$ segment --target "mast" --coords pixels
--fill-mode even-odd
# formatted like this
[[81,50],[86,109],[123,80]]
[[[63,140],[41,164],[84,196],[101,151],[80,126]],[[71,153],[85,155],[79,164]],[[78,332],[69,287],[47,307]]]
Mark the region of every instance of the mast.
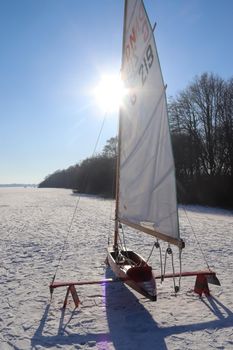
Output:
[[[119,203],[119,188],[120,180],[119,182],[120,172],[120,161],[121,141],[121,115],[122,115],[121,111],[121,107],[120,105],[119,115],[118,136],[118,153],[117,157],[116,176],[116,199],[115,216],[115,220],[114,241],[114,248],[116,248],[118,244],[118,231],[119,233],[118,227],[118,223]],[[121,75],[123,71],[124,57],[125,35],[126,25],[127,0],[125,0],[124,7],[124,12],[123,31],[122,52],[121,73]]]

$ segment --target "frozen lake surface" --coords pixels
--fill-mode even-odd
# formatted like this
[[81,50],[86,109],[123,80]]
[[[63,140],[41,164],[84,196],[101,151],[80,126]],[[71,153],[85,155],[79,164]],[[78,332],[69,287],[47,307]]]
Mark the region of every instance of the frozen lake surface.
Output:
[[[180,294],[174,295],[173,280],[167,280],[161,285],[158,280],[158,302],[151,302],[121,284],[83,286],[77,288],[82,304],[75,311],[71,297],[65,312],[61,309],[66,290],[62,288],[55,290],[51,301],[48,287],[56,271],[56,280],[97,280],[113,276],[104,263],[108,237],[112,238],[114,223],[114,202],[90,196],[81,196],[76,213],[75,208],[78,198],[71,190],[24,188],[0,188],[0,230],[1,234],[0,253],[0,292],[1,296],[0,313],[0,349],[78,349],[119,350],[156,349],[160,350],[215,349],[233,349],[233,213],[225,210],[192,206],[180,206],[179,211],[181,237],[186,241],[186,247],[183,252],[183,271],[189,270],[206,269],[206,264],[193,232],[194,231],[210,267],[216,271],[222,287],[210,285],[212,297],[199,298],[193,291],[195,277],[182,278]],[[126,244],[145,257],[149,256],[154,241],[153,237],[125,228]],[[155,249],[150,261],[156,274],[160,273],[159,252]],[[179,269],[177,249],[173,247],[176,273]],[[167,272],[172,270],[170,257],[167,263]],[[64,246],[64,241],[70,228],[70,232]],[[69,226],[74,215],[72,227]],[[166,246],[162,245],[164,255]]]

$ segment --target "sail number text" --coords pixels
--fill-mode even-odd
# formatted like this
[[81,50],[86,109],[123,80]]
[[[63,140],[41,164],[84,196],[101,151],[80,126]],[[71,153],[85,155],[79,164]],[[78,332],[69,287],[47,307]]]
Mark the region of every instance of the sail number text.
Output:
[[149,72],[149,71],[152,66],[154,59],[154,57],[151,45],[149,45],[146,51],[145,56],[144,56],[138,72],[141,80],[142,86],[144,85],[147,79]]

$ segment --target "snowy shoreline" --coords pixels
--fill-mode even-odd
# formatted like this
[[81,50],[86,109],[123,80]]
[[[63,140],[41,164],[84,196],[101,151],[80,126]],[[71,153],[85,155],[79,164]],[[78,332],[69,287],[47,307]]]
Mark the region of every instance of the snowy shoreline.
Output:
[[[199,299],[192,291],[195,281],[193,277],[182,280],[181,291],[175,298],[172,281],[165,281],[161,286],[158,282],[158,301],[154,304],[120,284],[96,286],[84,286],[77,289],[82,303],[81,307],[75,311],[71,297],[65,313],[61,309],[66,289],[55,290],[51,303],[48,287],[56,270],[77,200],[71,190],[26,188],[0,188],[0,207],[1,211],[0,224],[1,232],[0,269],[1,273],[0,288],[2,298],[0,322],[1,328],[0,349],[104,349],[108,350],[161,349],[233,349],[233,275],[233,214],[230,210],[196,206],[179,206],[180,229],[182,237],[186,242],[186,247],[183,253],[183,270],[194,270],[206,267],[202,254],[194,237],[190,232],[194,230],[210,267],[216,270],[221,283],[221,287],[210,285],[213,297]],[[108,236],[112,237],[114,208],[113,201],[82,195],[57,273],[56,280],[73,279],[79,280],[100,279],[111,276],[111,272],[106,268],[104,263]],[[127,243],[145,257],[149,255],[154,239],[125,228]],[[158,251],[151,258],[152,267],[159,273]],[[176,259],[176,269],[178,269],[178,259]]]

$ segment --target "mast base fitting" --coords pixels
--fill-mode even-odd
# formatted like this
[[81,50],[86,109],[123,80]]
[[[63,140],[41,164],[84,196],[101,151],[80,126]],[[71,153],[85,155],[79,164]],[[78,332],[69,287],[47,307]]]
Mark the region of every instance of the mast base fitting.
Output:
[[180,242],[179,247],[180,249],[184,249],[185,247],[185,243],[182,238],[181,240],[180,238]]

